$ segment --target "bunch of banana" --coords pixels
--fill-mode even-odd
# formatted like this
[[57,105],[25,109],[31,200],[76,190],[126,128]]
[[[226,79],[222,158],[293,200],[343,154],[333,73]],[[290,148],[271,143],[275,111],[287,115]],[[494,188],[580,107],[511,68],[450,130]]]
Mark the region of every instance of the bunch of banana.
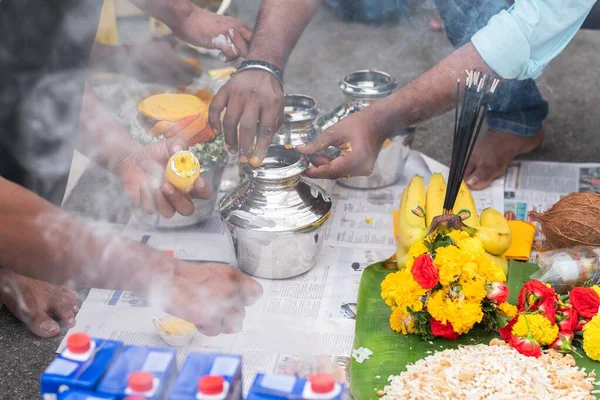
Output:
[[[434,218],[443,214],[443,208],[446,192],[446,181],[440,173],[434,173],[426,191],[423,177],[415,175],[403,193],[398,212],[397,227],[398,245],[396,255],[396,261],[398,268],[403,268],[407,257],[407,250],[416,242],[425,238],[432,227]],[[509,225],[501,213],[492,208],[485,209],[478,215],[474,200],[469,190],[463,182],[458,193],[453,212],[461,218],[464,230],[480,240],[488,256],[506,272],[507,264],[504,254],[508,249],[512,239]]]

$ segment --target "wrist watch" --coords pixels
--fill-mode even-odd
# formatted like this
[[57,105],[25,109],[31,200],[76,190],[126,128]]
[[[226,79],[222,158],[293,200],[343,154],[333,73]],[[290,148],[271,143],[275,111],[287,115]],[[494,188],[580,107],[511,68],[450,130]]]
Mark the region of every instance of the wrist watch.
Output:
[[281,86],[282,90],[284,86],[283,75],[282,71],[276,66],[268,62],[252,60],[248,60],[241,63],[240,67],[231,75],[232,77],[243,71],[248,70],[262,70],[269,73],[277,79]]

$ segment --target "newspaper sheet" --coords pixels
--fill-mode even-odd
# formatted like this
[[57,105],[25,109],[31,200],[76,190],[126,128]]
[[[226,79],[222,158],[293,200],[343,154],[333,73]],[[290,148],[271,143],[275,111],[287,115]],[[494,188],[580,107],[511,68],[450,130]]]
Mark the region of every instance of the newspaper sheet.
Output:
[[[330,181],[318,181],[333,196],[334,210],[326,235],[324,247],[313,270],[299,277],[278,281],[258,279],[264,289],[264,294],[257,304],[248,309],[243,331],[237,334],[209,338],[198,334],[190,345],[177,349],[180,362],[189,351],[211,350],[238,353],[244,356],[244,373],[246,390],[255,372],[277,372],[288,358],[294,356],[326,354],[341,366],[347,367],[352,348],[358,289],[362,272],[370,264],[386,259],[395,252],[396,245],[392,224],[392,210],[397,207],[403,189],[412,175],[419,174],[428,180],[432,172],[448,173],[448,168],[417,152],[411,152],[404,175],[398,184],[384,189],[367,191],[344,188]],[[88,332],[92,336],[120,340],[130,344],[167,347],[152,325],[152,316],[162,316],[164,311],[153,308],[145,297],[129,292],[92,289],[77,317],[77,324],[72,330]],[[211,219],[193,228],[171,231],[150,229],[133,218],[123,232],[124,236],[143,243],[158,250],[172,251],[176,258],[193,261],[218,261],[236,265],[234,250],[216,211]],[[503,211],[503,181],[498,181],[490,189],[474,193],[479,210],[491,205]]]
[[[512,163],[505,175],[504,200],[504,211],[506,219],[522,220],[532,222],[529,216],[530,211],[544,212],[566,195],[573,192],[590,192],[600,194],[600,163],[591,163],[585,164],[520,161]],[[539,252],[535,251],[546,247],[544,235],[537,229],[531,258],[533,262]],[[534,223],[538,229],[540,224]]]

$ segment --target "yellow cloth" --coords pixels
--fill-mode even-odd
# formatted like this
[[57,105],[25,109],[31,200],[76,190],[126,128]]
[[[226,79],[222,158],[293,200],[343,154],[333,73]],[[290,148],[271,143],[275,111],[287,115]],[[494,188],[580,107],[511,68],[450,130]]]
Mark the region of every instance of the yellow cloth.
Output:
[[535,235],[535,226],[525,221],[511,220],[508,221],[512,234],[512,241],[510,246],[505,255],[506,258],[520,261],[528,261],[530,257],[531,252]]
[[114,0],[104,0],[103,7],[102,7],[100,19],[96,37],[96,42],[100,44],[109,45],[113,45],[115,46],[119,44],[118,36],[117,21]]

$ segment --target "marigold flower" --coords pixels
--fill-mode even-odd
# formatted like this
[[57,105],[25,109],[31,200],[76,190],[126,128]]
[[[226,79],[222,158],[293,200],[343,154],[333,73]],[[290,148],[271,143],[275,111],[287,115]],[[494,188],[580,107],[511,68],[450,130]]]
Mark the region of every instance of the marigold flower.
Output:
[[511,318],[513,318],[517,313],[517,307],[507,302],[504,302],[499,305],[498,306],[499,311],[505,316]]
[[541,346],[549,345],[557,339],[559,331],[558,326],[553,324],[545,317],[539,314],[522,314],[518,316],[517,321],[512,329],[512,335],[519,337],[526,337],[530,334]]
[[600,361],[600,315],[596,314],[583,328],[583,347],[586,354],[589,358],[596,361]]
[[397,307],[392,309],[393,310],[390,316],[389,321],[391,329],[396,332],[401,333],[405,335],[414,333],[414,320],[411,314]]

